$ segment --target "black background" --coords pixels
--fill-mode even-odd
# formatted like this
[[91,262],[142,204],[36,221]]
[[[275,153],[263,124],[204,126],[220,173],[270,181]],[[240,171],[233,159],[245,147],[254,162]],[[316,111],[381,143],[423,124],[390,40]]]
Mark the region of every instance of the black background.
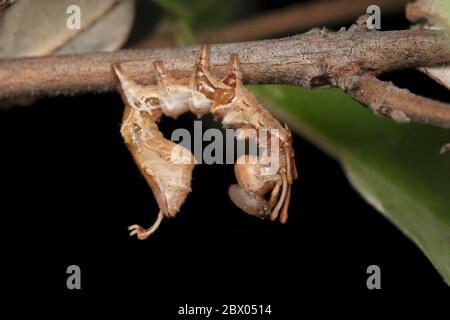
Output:
[[[232,165],[196,165],[192,187],[193,191],[175,219],[163,221],[158,231],[145,242],[128,236],[127,226],[136,223],[148,225],[155,220],[158,209],[150,190],[139,173],[120,136],[119,131],[123,106],[118,94],[109,93],[41,99],[33,107],[16,108],[0,113],[1,165],[1,185],[0,221],[2,246],[1,255],[1,293],[9,296],[76,295],[112,295],[145,294],[154,296],[152,301],[171,301],[175,304],[195,301],[272,303],[280,299],[297,299],[301,297],[356,298],[442,298],[448,295],[448,289],[434,268],[417,247],[386,219],[362,200],[349,184],[337,162],[297,135],[294,140],[300,178],[294,186],[288,223],[284,225],[252,218],[233,206],[227,195],[228,186],[235,181]],[[410,70],[392,73],[383,77],[416,92],[449,101],[448,93],[419,72]],[[72,264],[80,265],[82,273],[82,291],[69,291],[66,287],[66,268]],[[380,265],[382,275],[382,289],[370,291],[366,287],[366,268],[372,264]],[[178,126],[192,130],[194,117],[186,114],[176,121],[165,118],[161,126],[166,135]],[[383,18],[384,29],[408,28],[402,16]],[[203,123],[204,128],[211,127],[211,119]],[[274,2],[265,8],[274,7]]]

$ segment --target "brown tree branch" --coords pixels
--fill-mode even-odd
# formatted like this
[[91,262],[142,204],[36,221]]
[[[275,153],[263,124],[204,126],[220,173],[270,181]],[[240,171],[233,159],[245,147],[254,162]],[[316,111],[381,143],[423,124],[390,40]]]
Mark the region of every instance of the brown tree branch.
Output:
[[[215,45],[211,46],[211,70],[220,77],[224,75],[230,54],[234,52],[239,54],[243,71],[243,78],[246,83],[273,83],[296,84],[308,88],[325,85],[330,86],[339,86],[362,103],[373,108],[377,113],[387,115],[398,121],[414,120],[450,128],[450,109],[447,105],[428,99],[418,97],[408,92],[383,83],[374,77],[387,71],[398,69],[437,65],[450,62],[449,35],[442,31],[424,30],[415,30],[384,32],[368,31],[358,25],[350,30],[333,33],[325,33],[317,29],[298,36],[274,40]],[[160,59],[176,78],[190,77],[198,47],[190,48],[173,48],[146,50],[125,50],[112,53],[104,53],[0,60],[0,98],[24,96],[35,96],[107,91],[115,88],[110,72],[110,64],[119,62],[130,77],[143,84],[154,83],[152,62]]]
[[[297,84],[307,88],[325,84],[340,70],[351,64],[356,64],[362,69],[377,74],[396,69],[435,65],[450,62],[450,48],[447,44],[450,39],[444,32],[429,30],[414,30],[383,32],[372,31],[364,32],[357,29],[333,33],[323,33],[317,29],[301,35],[280,39],[216,45],[211,46],[211,70],[220,76],[224,75],[230,54],[234,52],[239,54],[243,71],[244,81],[248,83],[274,83]],[[124,70],[134,79],[145,84],[154,83],[152,64],[154,60],[162,60],[176,78],[189,77],[197,54],[198,46],[187,48],[173,48],[138,50],[123,50],[119,52],[27,58],[19,58],[0,60],[0,98],[23,96],[37,96],[107,91],[114,89],[114,84],[110,72],[110,64],[122,62]]]

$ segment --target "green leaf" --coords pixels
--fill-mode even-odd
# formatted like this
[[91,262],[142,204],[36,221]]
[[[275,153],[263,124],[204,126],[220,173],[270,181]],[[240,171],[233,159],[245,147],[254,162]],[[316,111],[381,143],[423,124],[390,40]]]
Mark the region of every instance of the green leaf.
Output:
[[191,11],[187,5],[187,3],[182,1],[176,0],[153,0],[153,1],[164,9],[180,19],[184,20],[187,24],[192,22],[192,16]]
[[151,0],[176,17],[184,21],[188,25],[195,30],[220,26],[224,23],[233,19],[239,12],[242,7],[252,5],[252,3],[244,3],[238,0],[229,0],[225,1],[221,0]]
[[[196,31],[218,27],[231,20],[240,12],[244,5],[243,1],[235,0],[230,0],[226,1],[220,0],[152,0],[170,14],[169,18],[172,20],[172,30],[176,44],[179,46],[185,46],[199,44],[195,34]],[[245,7],[252,7],[252,2],[246,2]]]
[[175,22],[174,34],[175,42],[178,46],[185,46],[194,45],[198,43],[198,41],[196,37],[188,23],[183,20],[179,20]]
[[447,27],[450,27],[450,1],[448,0],[434,0],[434,4],[436,7],[436,11],[440,13],[442,17],[443,21],[444,20]]
[[399,125],[390,120],[376,116],[339,90],[307,90],[292,86],[254,86],[253,91],[260,97],[262,102],[295,130],[319,146],[339,160],[352,184],[367,201],[383,214],[416,243],[437,269],[449,285],[450,283],[450,157],[438,155],[440,147],[450,141],[450,135],[447,130],[416,124]]

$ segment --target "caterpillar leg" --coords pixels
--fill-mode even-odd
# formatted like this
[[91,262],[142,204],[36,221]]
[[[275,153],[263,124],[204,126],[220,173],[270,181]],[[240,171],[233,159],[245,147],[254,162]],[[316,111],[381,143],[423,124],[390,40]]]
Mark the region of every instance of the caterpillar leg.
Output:
[[158,95],[156,86],[142,86],[138,84],[128,77],[123,71],[119,64],[113,64],[111,67],[112,74],[124,102],[134,109],[141,111],[145,111],[151,113],[155,110],[160,109],[160,102],[158,98]]
[[[235,87],[239,83],[241,78],[237,55],[233,54],[230,59],[229,68],[229,74],[223,79],[219,79],[211,74],[209,71],[209,54],[207,45],[201,45],[200,50],[199,57],[194,67],[194,71],[192,79],[192,85],[193,91],[192,95],[194,98],[198,96],[196,93],[200,94],[204,102],[208,104],[213,115],[216,116],[216,107],[221,108],[221,106],[228,105],[235,97],[236,92]],[[202,100],[197,98],[197,102]]]
[[242,85],[242,73],[240,68],[238,55],[235,53],[233,53],[230,58],[230,60],[228,66],[228,74],[222,79],[222,83],[233,88],[235,88]]
[[278,201],[276,205],[273,209],[271,213],[270,219],[273,221],[277,219],[279,215],[279,213],[285,202],[287,193],[288,193],[288,184],[286,174],[281,174],[282,183],[281,184],[281,193],[278,199]]
[[211,75],[209,71],[209,51],[207,45],[202,45],[200,48],[199,56],[197,61],[194,66],[194,70],[192,80],[192,84],[194,91],[202,94],[207,99],[211,101],[215,100],[216,88],[213,83],[217,81],[217,78]]
[[274,208],[278,201],[281,189],[282,184],[281,182],[277,182],[275,185],[274,189],[272,189],[271,195],[268,203],[269,203],[270,208]]
[[160,211],[157,217],[157,219],[151,227],[147,229],[145,229],[138,225],[137,224],[129,226],[128,229],[130,231],[129,235],[131,236],[135,235],[137,236],[139,240],[144,240],[147,238],[156,231],[160,224],[164,216],[162,212],[163,211]]
[[294,150],[292,144],[292,134],[289,128],[285,124],[285,128],[288,133],[288,138],[284,148],[287,166],[286,165],[287,171],[287,191],[282,211],[280,215],[280,220],[282,223],[286,223],[288,215],[288,211],[291,195],[292,185],[294,180],[298,178],[298,174],[295,162],[295,155]]

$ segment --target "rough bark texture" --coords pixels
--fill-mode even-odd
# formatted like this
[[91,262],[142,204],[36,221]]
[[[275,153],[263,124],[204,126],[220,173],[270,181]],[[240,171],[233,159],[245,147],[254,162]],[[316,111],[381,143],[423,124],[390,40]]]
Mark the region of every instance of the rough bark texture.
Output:
[[0,0],[0,16],[1,14],[4,10],[6,10],[7,7],[17,1],[18,0]]
[[[331,33],[316,29],[301,35],[281,39],[216,45],[211,45],[211,71],[220,76],[224,75],[230,54],[234,52],[239,54],[243,71],[243,78],[246,83],[273,83],[296,84],[306,87],[325,85],[336,85],[335,79],[341,70],[355,63],[360,69],[375,75],[396,69],[430,66],[450,62],[449,36],[442,31],[422,30],[392,31],[388,32],[368,31],[356,25],[349,30]],[[103,53],[63,56],[9,59],[0,61],[0,98],[68,94],[105,91],[114,89],[114,83],[111,76],[110,67],[112,63],[121,63],[124,71],[136,81],[145,84],[154,82],[152,62],[160,59],[176,78],[190,77],[198,48],[197,46],[188,48],[176,48],[137,50],[126,50],[110,53]]]
[[419,122],[447,128],[450,128],[450,105],[422,97],[418,96],[405,89],[401,89],[395,86],[390,83],[384,82],[369,74],[365,73],[354,73],[340,79],[340,84],[342,89],[356,100],[369,107],[377,114],[388,117],[397,122],[402,123],[408,122],[412,120]]

